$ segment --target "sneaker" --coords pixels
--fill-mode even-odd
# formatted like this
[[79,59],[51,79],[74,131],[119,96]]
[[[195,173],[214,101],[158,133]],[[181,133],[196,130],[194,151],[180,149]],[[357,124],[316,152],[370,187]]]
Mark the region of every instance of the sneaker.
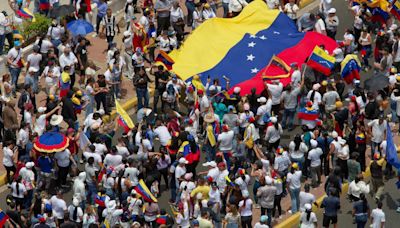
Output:
[[293,214],[292,210],[288,210],[289,215],[290,214]]

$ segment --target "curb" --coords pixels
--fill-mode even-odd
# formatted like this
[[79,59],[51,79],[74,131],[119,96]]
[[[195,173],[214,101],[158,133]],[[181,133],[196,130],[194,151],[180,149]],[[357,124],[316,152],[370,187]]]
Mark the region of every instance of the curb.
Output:
[[[275,226],[275,228],[283,228],[298,227],[299,225],[301,212],[297,212],[297,213],[291,216],[282,222]],[[349,183],[346,183],[342,185],[342,195],[343,197],[343,193],[347,194],[348,188]],[[368,178],[371,175],[369,167],[367,167],[365,172],[363,174],[364,178]],[[319,197],[316,201],[317,204],[320,205],[325,197],[326,197],[326,194],[322,195],[324,196]],[[312,211],[315,212],[321,209],[313,204],[313,206]]]

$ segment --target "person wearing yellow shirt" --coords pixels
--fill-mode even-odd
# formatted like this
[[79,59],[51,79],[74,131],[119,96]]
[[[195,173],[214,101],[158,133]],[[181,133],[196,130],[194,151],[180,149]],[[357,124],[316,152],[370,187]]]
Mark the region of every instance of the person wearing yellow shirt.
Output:
[[207,199],[208,201],[209,196],[210,186],[207,185],[204,179],[200,179],[199,178],[198,185],[195,189],[194,188],[190,195],[192,197],[190,198],[194,198],[198,193],[201,193],[203,197],[203,199]]

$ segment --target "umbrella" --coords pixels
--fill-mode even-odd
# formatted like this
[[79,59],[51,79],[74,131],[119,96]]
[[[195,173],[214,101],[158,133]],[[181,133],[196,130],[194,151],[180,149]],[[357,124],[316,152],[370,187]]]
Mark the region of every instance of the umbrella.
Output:
[[74,36],[81,35],[85,36],[85,35],[90,33],[94,31],[94,29],[92,25],[86,21],[81,19],[77,20],[75,20],[70,22],[67,24],[67,28]]
[[69,138],[62,134],[57,132],[46,132],[37,139],[34,144],[34,147],[37,151],[45,153],[52,153],[64,151],[69,145]]
[[49,14],[50,18],[58,18],[63,17],[72,13],[75,12],[76,9],[75,8],[73,5],[63,5],[56,7],[50,10]]
[[389,78],[382,74],[378,74],[373,76],[364,82],[364,88],[368,91],[372,92],[374,91],[378,91],[388,86],[389,84]]

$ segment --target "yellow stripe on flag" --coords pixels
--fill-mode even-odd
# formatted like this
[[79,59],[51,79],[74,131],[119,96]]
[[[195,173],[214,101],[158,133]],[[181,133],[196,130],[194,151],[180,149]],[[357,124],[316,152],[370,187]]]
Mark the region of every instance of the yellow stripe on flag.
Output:
[[135,125],[134,124],[132,120],[128,114],[123,108],[120,104],[117,99],[115,99],[116,111],[122,118],[127,125],[130,129],[133,129]]
[[251,34],[255,34],[260,31],[269,28],[279,14],[280,10],[270,10],[262,0],[255,0],[243,9],[243,10],[237,17],[231,18],[214,18],[207,20],[194,30],[185,41],[180,49],[172,51],[169,55],[174,60],[173,71],[184,81],[195,74],[209,70],[215,66],[225,57],[229,50],[239,42],[247,33]]
[[315,46],[314,51],[313,49],[313,54],[314,54],[330,62],[334,63],[335,61],[335,57],[331,56],[324,51],[326,50],[324,50],[318,46]]

